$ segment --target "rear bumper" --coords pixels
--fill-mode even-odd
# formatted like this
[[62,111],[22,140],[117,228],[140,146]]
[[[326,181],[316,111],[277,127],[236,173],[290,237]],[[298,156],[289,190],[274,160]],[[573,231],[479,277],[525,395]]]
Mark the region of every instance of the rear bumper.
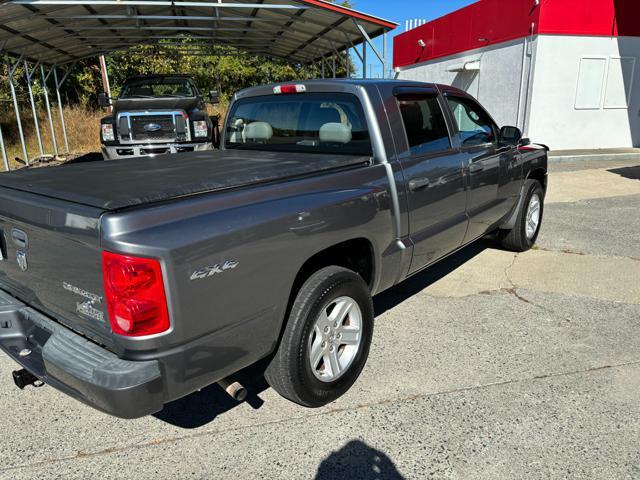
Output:
[[139,157],[151,157],[159,155],[187,152],[212,150],[214,145],[210,142],[205,143],[171,144],[126,145],[114,146],[102,146],[102,153],[105,160],[129,159]]
[[160,411],[163,407],[163,382],[159,363],[155,361],[130,362],[120,359],[114,354],[82,337],[22,303],[0,289],[0,348],[16,362],[44,382],[70,396],[106,413],[123,418],[138,418]]

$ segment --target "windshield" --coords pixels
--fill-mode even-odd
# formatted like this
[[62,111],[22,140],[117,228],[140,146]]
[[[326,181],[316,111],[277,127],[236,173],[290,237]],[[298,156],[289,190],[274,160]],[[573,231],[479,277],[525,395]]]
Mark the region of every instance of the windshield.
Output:
[[163,97],[167,98],[178,97],[196,97],[195,88],[189,79],[173,78],[152,78],[150,79],[143,79],[130,82],[125,85],[120,96],[121,99],[144,98],[152,98]]
[[363,109],[357,97],[350,94],[326,93],[307,93],[294,95],[282,95],[248,98],[237,102],[230,113],[225,134],[225,144],[227,149],[232,149],[348,155],[372,155],[372,147]]

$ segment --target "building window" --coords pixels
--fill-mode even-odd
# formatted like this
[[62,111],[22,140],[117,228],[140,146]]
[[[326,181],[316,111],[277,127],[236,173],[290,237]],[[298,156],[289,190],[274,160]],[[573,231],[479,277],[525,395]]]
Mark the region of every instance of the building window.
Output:
[[575,109],[580,110],[623,109],[628,108],[633,86],[636,60],[634,57],[583,57],[580,62],[578,81],[576,92]]
[[603,84],[605,79],[607,64],[607,57],[583,57],[580,62],[579,72],[575,103],[575,109],[581,110],[594,109],[600,109],[602,105],[602,100]]
[[624,109],[628,108],[633,86],[636,59],[633,57],[611,57],[609,61],[609,65],[605,90],[604,109]]

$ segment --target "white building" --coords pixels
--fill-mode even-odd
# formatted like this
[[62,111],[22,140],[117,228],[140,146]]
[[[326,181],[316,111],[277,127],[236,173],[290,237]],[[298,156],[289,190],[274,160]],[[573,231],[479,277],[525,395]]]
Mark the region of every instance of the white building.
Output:
[[394,47],[394,65],[399,78],[454,85],[465,90],[480,100],[500,125],[518,125],[532,140],[549,145],[553,149],[592,149],[640,146],[640,76],[638,65],[640,54],[640,0],[481,0],[476,3],[396,37]]

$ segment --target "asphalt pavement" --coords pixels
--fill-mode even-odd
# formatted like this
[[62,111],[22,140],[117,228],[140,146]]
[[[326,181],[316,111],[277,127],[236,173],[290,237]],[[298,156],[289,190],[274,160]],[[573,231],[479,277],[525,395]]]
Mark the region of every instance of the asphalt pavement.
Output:
[[0,355],[0,425],[1,429],[0,478],[273,479],[592,479],[640,479],[640,167],[637,161],[610,160],[553,164],[544,224],[538,247],[522,255],[502,251],[489,239],[467,248],[429,270],[376,298],[376,330],[371,356],[361,379],[347,396],[322,410],[307,410],[283,400],[265,385],[258,366],[241,374],[250,392],[248,403],[235,405],[216,385],[170,405],[158,415],[130,422],[105,416],[47,387],[17,391],[9,375],[16,365]]

